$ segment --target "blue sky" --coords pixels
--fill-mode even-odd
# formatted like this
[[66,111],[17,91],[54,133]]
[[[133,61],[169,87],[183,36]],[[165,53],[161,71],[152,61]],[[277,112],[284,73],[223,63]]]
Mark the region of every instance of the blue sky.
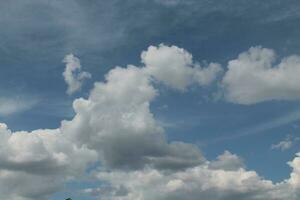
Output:
[[[253,170],[262,178],[276,183],[288,179],[292,170],[287,162],[292,161],[299,150],[300,144],[298,140],[300,127],[300,91],[296,76],[299,76],[300,63],[297,56],[300,55],[300,3],[295,0],[250,1],[242,0],[211,1],[201,0],[120,0],[102,1],[92,0],[86,1],[74,0],[54,1],[40,0],[15,0],[11,1],[0,1],[0,104],[0,120],[13,132],[23,131],[28,132],[39,129],[59,129],[63,120],[73,121],[75,114],[82,111],[74,111],[72,104],[75,99],[91,97],[95,82],[103,82],[107,73],[119,66],[125,69],[128,64],[140,67],[151,65],[151,60],[145,62],[141,56],[142,51],[150,53],[149,46],[161,47],[182,48],[193,57],[192,67],[196,67],[199,62],[202,68],[209,68],[211,63],[218,63],[222,70],[210,84],[192,83],[183,91],[172,88],[172,84],[168,84],[168,78],[155,74],[150,74],[158,82],[152,83],[159,94],[150,101],[149,108],[159,127],[163,128],[167,142],[179,141],[198,146],[205,158],[210,161],[214,160],[226,150],[242,159],[246,170]],[[113,171],[114,167],[108,165],[102,168],[108,161],[99,159],[88,165],[92,172],[68,181],[67,177],[59,187],[43,194],[34,194],[28,189],[16,189],[2,198],[29,200],[40,198],[62,199],[69,195],[82,195],[81,199],[115,199],[111,195],[99,189],[101,197],[86,194],[79,193],[85,188],[100,188],[104,181],[111,188],[120,187],[113,180],[99,180],[92,175],[103,172],[107,168]],[[71,94],[66,93],[68,85],[62,74],[66,69],[66,63],[62,60],[70,54],[79,59],[80,67],[76,73],[86,72],[92,75],[80,80],[81,88]],[[248,71],[257,59],[261,59],[275,69],[285,64],[286,59],[294,54],[296,58],[286,65],[290,66],[290,70],[278,72],[280,85],[267,75],[257,81],[248,75],[254,71]],[[245,64],[245,74],[239,82],[228,75],[228,82],[224,78],[230,72]],[[251,58],[251,46],[259,56],[252,63],[241,59],[239,55],[244,52]],[[95,144],[86,142],[87,148],[100,154],[103,150]],[[249,196],[234,196],[235,199],[253,199]],[[228,62],[233,60],[238,61],[237,68]],[[166,200],[171,197],[164,196],[156,198]],[[82,130],[82,135],[94,128]],[[233,96],[239,92],[246,96]],[[68,64],[73,66],[76,61],[72,60]],[[285,148],[279,143],[288,145]],[[143,198],[147,200],[145,191]],[[270,52],[277,52],[272,56]],[[79,146],[85,144],[83,140]],[[210,195],[205,197],[210,200]],[[122,142],[122,136],[118,140]]]

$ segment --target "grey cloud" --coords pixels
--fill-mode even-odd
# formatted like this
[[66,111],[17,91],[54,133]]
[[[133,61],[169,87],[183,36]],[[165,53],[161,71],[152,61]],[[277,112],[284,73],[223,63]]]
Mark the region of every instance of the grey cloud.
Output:
[[232,60],[228,62],[228,69],[224,76],[222,82],[225,92],[225,98],[230,102],[248,105],[271,100],[296,100],[300,99],[300,91],[298,87],[300,83],[299,79],[300,69],[300,56],[295,55],[284,58],[276,65],[274,65],[276,58],[275,52],[273,50],[260,47],[252,47],[246,52],[240,54],[237,59]]
[[[284,181],[280,183],[275,184],[258,176],[254,171],[247,171],[241,168],[239,170],[229,171],[221,169],[209,169],[206,163],[190,169],[178,171],[172,173],[154,170],[152,169],[129,172],[114,171],[112,172],[100,172],[97,176],[100,180],[105,181],[113,187],[120,186],[127,188],[128,192],[122,196],[115,196],[111,194],[106,195],[102,195],[102,198],[112,200],[119,199],[126,200],[143,198],[141,199],[149,200],[154,198],[160,200],[179,199],[187,199],[191,200],[202,199],[213,199],[222,200],[237,199],[258,200],[269,199],[280,200],[297,199],[297,191],[288,183]],[[297,157],[292,165],[296,164]]]
[[[0,134],[1,140],[0,157],[1,161],[0,168],[3,175],[8,174],[14,180],[18,180],[13,174],[24,174],[27,180],[34,184],[46,179],[52,179],[55,184],[53,188],[58,188],[68,180],[77,179],[84,175],[89,164],[100,160],[103,167],[108,170],[126,170],[130,171],[149,167],[164,170],[181,170],[195,166],[206,161],[199,150],[195,145],[176,142],[168,143],[162,127],[159,126],[150,110],[150,102],[158,95],[158,91],[154,88],[152,79],[146,70],[148,66],[139,67],[129,66],[125,68],[116,67],[108,73],[105,81],[96,83],[87,99],[80,98],[75,100],[73,105],[76,115],[71,121],[63,121],[61,127],[55,129],[35,130],[31,132],[22,131],[18,132],[11,132],[5,124],[0,124]],[[29,199],[44,198],[48,196],[47,188],[41,188],[41,193],[20,184],[12,194],[17,196],[7,195],[14,200],[20,198]],[[0,184],[6,179],[0,177]],[[159,64],[158,68],[165,67]],[[178,67],[189,67],[187,66],[174,66]]]
[[[259,176],[255,171],[247,171],[241,159],[236,155],[226,152],[214,161],[208,162],[196,145],[180,142],[168,142],[163,129],[156,120],[150,109],[151,102],[159,95],[159,91],[155,87],[154,80],[158,80],[169,86],[170,82],[164,77],[159,76],[159,70],[169,70],[170,65],[178,71],[190,70],[190,65],[175,65],[172,59],[155,59],[155,66],[158,73],[149,73],[149,65],[145,61],[141,67],[130,65],[125,68],[116,67],[107,73],[103,82],[96,82],[88,98],[78,98],[73,103],[75,114],[74,119],[62,121],[61,126],[56,129],[14,132],[10,131],[5,124],[0,124],[0,181],[0,195],[3,199],[22,200],[47,199],[51,193],[57,192],[63,184],[71,180],[79,180],[87,175],[87,170],[91,163],[101,162],[101,169],[93,169],[90,175],[109,186],[105,188],[87,188],[86,192],[96,195],[100,192],[104,192],[102,199],[107,200],[135,200],[140,199],[147,200],[188,199],[192,200],[201,198],[221,200],[228,199],[249,199],[296,200],[300,186],[300,153],[289,164],[292,170],[289,178],[276,184]],[[162,50],[174,52],[169,56],[181,57],[171,49],[176,49],[182,52],[187,52],[177,47],[161,46],[155,48],[158,52]],[[188,90],[189,84],[204,86],[196,81],[188,84],[180,83],[178,88],[177,83],[171,82],[172,87]],[[178,73],[178,77],[185,79],[187,74]],[[49,182],[53,183],[51,187],[47,186]],[[29,169],[34,165],[36,170]],[[31,185],[38,185],[37,189]],[[198,69],[202,73],[202,68]]]
[[212,169],[219,169],[231,171],[235,171],[241,169],[241,168],[245,168],[245,166],[242,159],[236,155],[232,154],[228,151],[225,151],[223,154],[218,156],[217,159],[217,160],[210,162],[209,167]]
[[0,124],[0,161],[0,197],[4,199],[21,200],[47,199],[55,192],[61,189],[64,183],[68,180],[78,178],[83,175],[88,164],[95,160],[96,157],[94,152],[83,147],[80,148],[75,146],[64,138],[58,130],[36,130],[33,132],[11,132],[5,124]]
[[[193,84],[201,86],[211,84],[221,70],[220,66],[216,65],[210,65],[204,69],[199,66],[192,67],[192,55],[186,51],[175,46],[169,46],[161,44],[157,47],[151,46],[141,54],[141,61],[145,65],[139,68],[131,65],[124,69],[118,67],[110,71],[106,76],[106,83],[97,83],[92,91],[89,99],[85,100],[82,99],[74,102],[74,107],[77,114],[73,121],[63,123],[63,129],[68,132],[75,125],[78,129],[81,125],[83,130],[90,130],[90,135],[77,135],[83,137],[76,141],[85,141],[90,147],[99,151],[103,159],[103,163],[114,168],[142,168],[149,165],[153,167],[169,169],[181,169],[197,165],[205,160],[196,146],[190,144],[178,143],[167,143],[166,139],[163,133],[163,129],[155,119],[149,108],[150,103],[158,94],[153,85],[153,79],[161,82],[166,85],[179,90],[187,90],[189,85]],[[194,74],[207,74],[204,79]],[[77,129],[73,134],[80,134]],[[175,78],[171,82],[169,77]]]

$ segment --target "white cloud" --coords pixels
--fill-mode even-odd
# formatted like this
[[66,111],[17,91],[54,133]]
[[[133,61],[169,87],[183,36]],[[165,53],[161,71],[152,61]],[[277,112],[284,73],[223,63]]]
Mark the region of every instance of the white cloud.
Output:
[[[151,102],[158,94],[152,83],[152,79],[158,80],[167,85],[177,89],[184,90],[188,85],[193,84],[188,79],[197,75],[193,83],[207,84],[212,81],[210,69],[192,68],[189,63],[192,63],[191,56],[184,50],[174,46],[170,47],[161,44],[159,47],[149,47],[147,51],[143,52],[141,56],[145,66],[141,67],[129,66],[125,68],[116,67],[107,74],[105,82],[101,83],[96,83],[88,99],[78,99],[74,101],[74,108],[76,115],[73,120],[63,122],[62,127],[63,131],[68,133],[72,139],[80,145],[87,144],[89,148],[95,149],[99,152],[103,165],[114,168],[141,168],[145,166],[149,166],[167,169],[172,169],[183,168],[196,165],[203,162],[203,157],[196,146],[190,144],[174,143],[168,144],[163,133],[163,129],[154,118],[149,107]],[[208,77],[204,76],[197,77],[201,73],[210,75]],[[82,132],[83,130],[88,130],[83,136]],[[175,81],[168,79],[171,75]],[[164,73],[167,76],[159,76]],[[188,71],[187,75],[184,71]]]
[[[188,144],[176,143],[168,144],[163,132],[163,128],[159,126],[150,110],[150,102],[156,97],[157,93],[156,89],[152,86],[150,77],[144,73],[144,68],[138,68],[134,66],[129,66],[125,68],[118,67],[110,71],[106,76],[106,81],[101,83],[96,83],[88,99],[78,99],[74,101],[74,108],[76,115],[72,121],[63,121],[62,126],[63,132],[70,136],[72,140],[80,145],[85,144],[90,148],[95,149],[100,153],[100,158],[105,166],[113,168],[142,168],[145,166],[155,166],[161,168],[169,168],[169,169],[186,167],[190,165],[196,165],[203,162],[203,158],[198,149],[194,145]],[[186,151],[179,151],[182,149]]]
[[23,112],[30,109],[38,103],[39,101],[38,99],[34,98],[29,99],[29,98],[14,97],[6,98],[1,97],[0,100],[0,116],[6,116],[18,113]]
[[[141,68],[130,66],[126,68],[115,68],[108,73],[105,82],[96,84],[89,98],[76,100],[74,104],[76,115],[72,121],[64,122],[62,127],[64,132],[68,132],[78,145],[87,144],[89,148],[97,150],[104,166],[97,175],[100,181],[106,181],[105,187],[94,188],[88,188],[82,192],[95,195],[101,194],[101,199],[114,200],[127,200],[132,199],[136,200],[159,199],[163,200],[172,199],[213,199],[258,199],[296,200],[298,190],[294,188],[297,184],[291,178],[277,184],[259,177],[254,171],[246,171],[241,158],[227,151],[212,162],[207,161],[196,146],[184,143],[167,143],[162,129],[154,118],[149,108],[150,102],[159,94],[151,83],[153,78],[175,89],[184,90],[192,83],[185,81],[186,75],[184,70],[190,70],[190,66],[182,63],[191,63],[188,55],[176,47],[161,47],[152,47],[157,55],[158,59],[152,62],[144,61],[149,52],[143,52],[142,59],[145,66]],[[176,70],[166,69],[167,64],[172,62],[173,56],[179,57],[174,66]],[[170,72],[172,77],[180,82],[175,82],[162,75],[164,70]],[[166,54],[166,60],[159,57],[160,48],[163,48],[162,55]],[[181,56],[175,53],[168,54],[174,50],[181,52],[186,56]],[[297,171],[297,165],[293,170],[292,175]],[[81,134],[84,130],[88,130],[85,135]],[[177,70],[182,70],[182,77]],[[149,69],[155,65],[155,69]]]
[[[293,170],[291,174],[289,179],[286,181],[292,185],[292,187],[298,189],[299,191],[300,187],[300,153],[298,153],[296,157],[296,158],[292,159],[294,160],[288,163],[292,168]],[[299,196],[299,192],[298,190],[298,194]]]
[[233,154],[228,151],[225,151],[223,154],[218,156],[217,159],[217,160],[210,162],[209,167],[212,169],[218,169],[232,171],[238,170],[244,168],[245,168],[245,166],[242,159],[237,156],[238,155]]
[[278,149],[282,151],[288,150],[289,149],[293,147],[296,143],[300,141],[300,138],[299,137],[295,137],[290,135],[288,135],[285,139],[276,144],[274,144],[270,147],[273,149]]
[[78,147],[66,139],[59,129],[49,130],[38,130],[31,132],[11,132],[5,124],[0,124],[0,162],[0,198],[5,199],[18,200],[45,199],[55,192],[59,190],[67,180],[78,178],[84,174],[87,164],[96,159],[96,155],[94,151],[90,150],[83,146],[82,147]]
[[68,86],[67,93],[68,94],[70,95],[77,91],[81,89],[82,85],[84,80],[91,78],[91,74],[87,72],[83,71],[81,71],[81,67],[80,60],[72,54],[70,54],[66,56],[65,57],[63,61],[65,64],[66,62],[65,72],[64,70],[63,75],[64,79]]
[[[3,187],[1,192],[4,199],[30,199],[45,198],[51,193],[57,191],[65,181],[76,178],[84,173],[88,165],[92,161],[96,162],[95,152],[102,165],[110,169],[141,169],[147,166],[153,168],[168,170],[176,170],[198,165],[206,160],[195,145],[178,142],[168,143],[162,129],[158,124],[150,111],[150,102],[157,96],[157,91],[152,85],[152,79],[145,73],[144,69],[129,65],[126,69],[118,67],[107,73],[105,82],[96,83],[88,99],[76,99],[73,104],[76,115],[71,121],[63,121],[61,128],[50,130],[38,130],[31,132],[18,132],[12,133],[4,124],[1,132],[0,165],[0,170],[3,175],[0,179],[0,185],[4,185],[7,179],[18,182],[13,191],[9,191],[10,186]],[[40,184],[38,190],[23,184],[27,181],[33,184]],[[40,183],[44,181],[49,183],[48,179],[53,181],[52,189]],[[71,55],[68,65],[73,62],[79,64]]]
[[228,70],[225,74],[222,82],[225,92],[225,98],[229,101],[234,103],[245,104],[247,105],[271,100],[296,100],[300,99],[300,88],[298,87],[300,84],[300,57],[295,55],[283,58],[278,64],[274,64],[276,60],[276,56],[273,50],[260,47],[252,47],[246,52],[240,54],[237,59],[229,61],[228,66]]
[[147,50],[142,52],[141,57],[142,61],[145,65],[145,72],[152,76],[157,80],[163,83],[172,88],[184,91],[189,85],[194,84],[198,84],[201,86],[205,86],[211,84],[223,70],[220,65],[215,63],[211,63],[205,68],[201,67],[200,64],[194,62],[190,53],[183,49],[175,46],[167,46],[162,44],[157,47],[155,46],[150,46]]
[[[296,200],[299,189],[299,174],[298,155],[293,161],[289,163],[293,170],[290,178],[277,184],[262,178],[253,171],[246,171],[242,160],[236,155],[226,151],[214,161],[207,160],[196,145],[180,142],[168,142],[163,129],[158,123],[150,109],[150,104],[159,93],[152,83],[154,79],[175,89],[186,90],[189,85],[194,84],[206,85],[210,83],[213,78],[198,74],[206,74],[206,69],[197,67],[191,60],[191,56],[184,50],[174,46],[170,47],[162,45],[158,47],[150,47],[147,52],[142,53],[142,62],[146,65],[141,67],[129,66],[125,68],[117,67],[109,71],[103,82],[96,83],[88,98],[77,98],[73,103],[75,115],[71,121],[63,121],[57,129],[36,130],[31,132],[22,131],[13,133],[4,124],[0,124],[0,199],[22,200],[47,199],[50,195],[59,190],[65,182],[85,177],[90,163],[101,162],[101,168],[94,171],[88,175],[106,182],[104,187],[93,189],[88,187],[84,192],[98,195],[100,191],[104,200],[139,200],[198,199],[231,200],[235,199],[260,200],[268,199],[285,200]],[[166,73],[179,82],[169,79]]]
[[293,142],[289,140],[285,140],[278,143],[279,144],[274,144],[272,145],[272,149],[279,149],[283,151],[289,149],[293,146]]
[[[298,157],[289,164],[294,168],[291,179],[275,184],[258,176],[256,172],[252,171],[248,171],[242,168],[233,170],[215,169],[209,168],[209,164],[204,164],[184,170],[171,173],[154,169],[147,169],[129,172],[118,171],[108,172],[99,172],[97,176],[99,180],[104,181],[110,185],[110,189],[105,193],[101,193],[101,198],[105,200],[149,200],[153,199],[160,200],[179,200],[183,199],[196,200],[200,199],[215,200],[263,200],[267,199],[272,200],[297,200],[297,190],[294,186],[299,186]],[[93,189],[91,187],[83,192],[93,195],[100,195],[95,191],[103,191],[102,187]],[[116,192],[121,188],[125,191],[121,194]]]

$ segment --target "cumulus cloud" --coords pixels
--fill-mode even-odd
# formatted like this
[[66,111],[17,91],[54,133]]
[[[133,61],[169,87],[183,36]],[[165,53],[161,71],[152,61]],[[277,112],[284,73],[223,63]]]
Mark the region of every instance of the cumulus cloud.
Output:
[[81,70],[82,66],[81,68],[80,60],[72,54],[70,54],[66,56],[65,57],[63,61],[65,64],[66,62],[65,71],[64,69],[63,75],[64,79],[68,86],[67,93],[68,94],[70,95],[77,91],[81,89],[82,85],[84,80],[91,78],[91,74],[87,72]]
[[[30,132],[23,131],[15,132],[10,131],[5,124],[0,124],[0,199],[24,200],[47,199],[50,195],[59,190],[65,182],[72,180],[79,180],[88,175],[98,179],[102,183],[96,188],[86,188],[82,192],[96,196],[101,192],[101,199],[112,200],[146,200],[155,199],[159,200],[194,199],[212,199],[216,200],[237,199],[257,200],[261,199],[296,200],[299,189],[299,155],[288,164],[293,168],[290,178],[276,184],[259,176],[253,171],[247,171],[241,159],[236,155],[226,151],[214,161],[207,160],[196,145],[177,141],[168,142],[163,129],[154,117],[150,109],[150,103],[160,94],[154,83],[156,81],[178,90],[187,90],[192,83],[202,86],[209,84],[215,77],[211,78],[210,73],[206,77],[206,70],[211,71],[212,65],[205,68],[200,67],[192,61],[191,55],[184,50],[174,46],[161,45],[157,47],[149,47],[147,51],[142,53],[142,66],[138,67],[130,65],[125,68],[117,67],[108,72],[103,82],[96,82],[88,98],[78,98],[73,103],[75,114],[74,119],[62,121],[61,126],[56,129],[37,130]],[[93,172],[87,171],[90,164],[101,163],[98,170],[94,168]],[[168,74],[179,82],[169,79]]]
[[75,179],[83,175],[88,164],[96,159],[96,153],[83,146],[79,147],[73,144],[62,135],[59,129],[49,130],[36,130],[32,132],[11,132],[5,124],[0,124],[0,136],[1,140],[0,145],[0,195],[1,199],[23,200],[40,199],[45,199],[62,187],[65,181]]
[[261,177],[254,171],[246,171],[241,158],[225,150],[224,154],[220,155],[216,161],[208,161],[197,166],[172,172],[172,173],[151,168],[131,171],[130,173],[122,171],[100,171],[95,175],[98,179],[108,184],[103,187],[84,189],[82,192],[89,195],[99,197],[106,200],[120,200],[141,199],[146,200],[150,199],[165,200],[173,200],[188,199],[192,200],[203,199],[226,200],[240,199],[251,200],[262,200],[266,199],[283,200],[294,200],[298,199],[299,177],[299,166],[300,161],[298,156],[292,161],[288,163],[293,169],[290,178],[279,183],[274,183]]
[[145,72],[152,76],[157,80],[172,88],[180,90],[185,90],[189,85],[193,84],[197,84],[201,86],[205,86],[211,84],[217,77],[222,71],[222,69],[220,65],[216,63],[211,63],[206,67],[201,67],[199,63],[194,62],[191,54],[185,50],[176,46],[167,46],[162,44],[157,47],[155,46],[150,46],[146,51],[142,52],[141,57],[142,61],[145,65]]
[[248,51],[240,54],[237,59],[229,61],[227,71],[223,78],[222,83],[225,90],[225,98],[230,102],[247,105],[271,100],[296,100],[300,99],[300,81],[299,77],[300,73],[300,57],[296,55],[283,58],[278,64],[275,64],[276,59],[276,55],[274,51],[270,49],[259,47],[251,47]]
[[290,176],[290,178],[291,179],[287,180],[293,188],[295,188],[299,190],[300,186],[300,153],[297,153],[296,159],[295,157],[294,160],[290,162],[288,162],[289,166],[292,167],[293,170]]
[[217,160],[210,162],[209,167],[212,169],[219,169],[224,170],[233,171],[245,168],[245,166],[242,159],[236,155],[229,152],[230,151],[225,151],[223,154],[218,156],[217,159]]
[[[152,86],[150,77],[144,73],[144,68],[140,68],[133,66],[129,66],[125,68],[118,67],[110,71],[106,76],[106,82],[100,83],[96,83],[88,99],[78,99],[74,101],[74,108],[76,115],[72,121],[63,121],[62,126],[63,131],[70,135],[71,139],[79,145],[87,144],[89,148],[96,149],[99,153],[103,164],[110,168],[124,168],[128,169],[135,168],[142,168],[146,165],[151,165],[164,168],[172,168],[183,167],[186,165],[195,165],[203,161],[202,155],[194,145],[188,144],[176,143],[168,144],[162,129],[155,120],[149,108],[151,102],[157,94],[156,89]],[[81,133],[85,130],[85,134]]]
[[[99,172],[96,177],[102,181],[106,181],[110,186],[110,190],[105,193],[101,193],[101,198],[106,200],[123,200],[138,199],[149,200],[153,199],[162,200],[179,200],[183,199],[196,200],[200,199],[217,200],[243,200],[263,200],[267,199],[282,200],[297,200],[297,190],[293,186],[299,185],[299,173],[295,171],[292,175],[291,183],[285,182],[275,184],[258,176],[256,172],[252,171],[247,171],[242,168],[231,171],[220,169],[210,169],[206,163],[195,167],[180,171],[170,173],[153,169],[147,169],[129,172],[118,171],[108,172]],[[101,191],[101,187],[99,188],[83,190],[83,192],[90,194],[98,195],[97,191]],[[291,161],[291,166],[298,169],[297,160]],[[116,193],[121,188],[123,188],[124,194]]]

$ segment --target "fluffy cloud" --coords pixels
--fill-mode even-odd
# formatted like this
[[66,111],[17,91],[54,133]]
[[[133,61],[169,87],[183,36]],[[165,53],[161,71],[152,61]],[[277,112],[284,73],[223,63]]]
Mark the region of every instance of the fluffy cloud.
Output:
[[[122,200],[133,199],[137,200],[158,199],[164,200],[171,199],[199,199],[199,197],[206,199],[277,199],[284,200],[297,198],[297,173],[298,165],[290,164],[293,168],[291,178],[276,184],[259,176],[253,171],[246,171],[241,158],[226,151],[215,160],[210,162],[205,159],[197,147],[190,144],[175,142],[167,143],[163,133],[163,129],[157,123],[149,109],[150,102],[159,94],[152,84],[153,79],[175,89],[186,90],[189,85],[198,83],[196,78],[190,83],[191,74],[184,71],[196,70],[191,65],[191,56],[184,50],[177,47],[170,47],[162,45],[158,47],[150,47],[142,55],[143,67],[128,66],[127,68],[114,68],[106,76],[105,82],[96,83],[88,99],[79,99],[74,102],[74,108],[77,116],[71,121],[63,122],[62,128],[78,145],[87,144],[88,148],[96,150],[103,165],[99,172],[94,172],[104,186],[97,188],[87,188],[82,192],[93,195],[100,195],[102,199],[111,200],[115,199]],[[163,74],[168,74],[176,80],[175,82]],[[81,135],[84,130],[88,130],[85,135]],[[160,57],[160,51],[164,55]]]
[[64,79],[68,86],[67,93],[68,94],[70,95],[77,91],[81,89],[82,85],[84,80],[87,79],[91,78],[91,74],[87,72],[81,70],[80,60],[72,54],[66,55],[63,61],[66,65],[63,75]]
[[186,199],[193,200],[200,199],[231,200],[235,199],[256,200],[272,199],[277,200],[295,200],[299,198],[300,172],[300,160],[298,156],[292,161],[288,163],[293,168],[290,178],[279,183],[274,183],[261,177],[254,171],[246,171],[243,163],[239,157],[225,150],[224,155],[220,155],[216,161],[208,161],[197,166],[188,168],[184,170],[180,170],[171,172],[148,168],[142,170],[127,172],[117,170],[108,172],[101,170],[95,175],[99,180],[104,181],[104,185],[98,188],[87,188],[81,192],[94,196],[101,196],[101,199],[108,200],[128,200],[132,199],[145,200],[151,199],[164,200],[175,200]]
[[296,158],[292,161],[288,163],[293,169],[293,171],[292,172],[289,180],[287,180],[293,188],[295,188],[299,190],[300,186],[300,153],[298,153]]
[[225,151],[223,154],[218,156],[216,161],[214,161],[210,162],[209,166],[211,169],[215,169],[228,170],[228,171],[233,170],[231,171],[238,170],[244,168],[245,168],[245,166],[242,159],[238,157],[238,156],[229,152],[230,151]]
[[[199,199],[230,200],[263,200],[267,199],[282,200],[297,200],[297,190],[294,186],[299,185],[299,171],[292,172],[292,178],[283,182],[275,184],[258,176],[256,172],[252,171],[248,171],[242,168],[232,170],[216,169],[211,169],[208,163],[184,170],[178,171],[172,173],[151,169],[128,172],[117,171],[109,172],[100,172],[97,174],[98,180],[105,181],[109,184],[109,190],[103,190],[108,188],[108,187],[92,189],[90,188],[82,191],[85,193],[97,196],[101,194],[101,199],[108,200],[149,200],[153,199],[162,200],[176,200],[184,199],[195,200]],[[298,157],[290,165],[299,170]],[[122,193],[118,192],[122,188]]]
[[[128,169],[135,168],[141,168],[147,165],[151,165],[164,168],[175,168],[198,164],[202,162],[203,158],[197,147],[191,144],[175,143],[168,144],[162,129],[154,119],[149,107],[157,92],[151,83],[151,79],[144,72],[144,68],[140,68],[133,66],[129,66],[125,68],[118,67],[110,71],[106,76],[106,82],[102,83],[96,83],[88,99],[78,99],[74,101],[74,108],[76,115],[73,120],[62,122],[62,130],[67,133],[73,141],[79,145],[85,144],[90,148],[98,151],[103,164],[110,168],[124,168]],[[84,130],[85,134],[81,134]]]
[[[159,93],[152,83],[156,81],[178,90],[187,90],[191,84],[204,86],[212,82],[221,70],[217,64],[212,64],[205,68],[200,67],[192,61],[192,56],[184,50],[174,46],[161,45],[157,47],[150,47],[141,55],[143,66],[139,67],[129,65],[125,68],[117,67],[109,71],[103,82],[96,82],[88,98],[79,98],[74,101],[73,107],[76,114],[72,120],[62,122],[60,127],[56,129],[37,130],[30,132],[11,132],[4,124],[0,124],[0,195],[1,199],[23,200],[46,199],[55,192],[67,181],[81,178],[87,175],[87,170],[90,163],[101,162],[101,168],[93,171],[90,175],[96,177],[103,183],[97,188],[88,188],[82,192],[96,195],[101,193],[101,199],[114,200],[142,200],[155,199],[159,200],[194,199],[253,199],[262,199],[296,200],[299,187],[299,156],[289,163],[293,170],[290,178],[280,183],[276,184],[262,178],[253,171],[247,171],[241,159],[236,155],[226,151],[215,160],[210,162],[202,154],[196,145],[180,142],[168,142],[163,129],[155,119],[150,109],[150,104]],[[71,55],[72,61],[79,64]]]
[[295,100],[300,99],[300,81],[299,77],[300,73],[300,57],[295,55],[283,58],[278,64],[274,64],[276,60],[276,56],[273,50],[260,47],[252,47],[246,52],[240,54],[237,59],[229,61],[228,66],[228,70],[225,75],[222,82],[225,90],[225,96],[228,101],[241,104],[251,104],[271,100]]
[[75,179],[83,175],[88,164],[96,159],[96,154],[95,152],[84,147],[78,147],[67,140],[61,134],[59,129],[51,130],[38,130],[31,132],[11,132],[5,124],[0,124],[0,198],[3,199],[22,200],[41,199],[45,199],[62,187],[65,181]]
[[[144,67],[129,66],[126,68],[117,67],[109,72],[105,77],[106,81],[101,83],[96,83],[88,99],[78,99],[74,101],[74,108],[76,115],[72,121],[63,121],[62,126],[63,131],[68,133],[78,145],[87,144],[89,148],[96,149],[100,154],[101,159],[104,165],[114,168],[140,168],[148,165],[171,169],[193,166],[203,162],[203,158],[197,147],[191,144],[177,143],[168,144],[164,135],[163,130],[155,120],[149,108],[151,102],[158,94],[152,83],[153,79],[157,80],[168,86],[181,90],[185,90],[189,84],[196,83],[203,85],[209,84],[220,70],[217,63],[207,68],[192,67],[192,56],[184,50],[174,46],[161,45],[157,47],[150,46],[141,56]],[[85,135],[81,134],[83,130],[88,130]],[[204,75],[208,73],[208,77]]]
[[[106,169],[123,169],[130,170],[148,167],[166,170],[173,170],[184,169],[205,162],[205,159],[196,145],[177,142],[167,143],[163,129],[158,124],[150,111],[150,103],[158,93],[152,84],[152,78],[145,72],[147,67],[128,66],[127,68],[116,67],[107,74],[105,82],[96,83],[88,99],[76,99],[73,104],[76,115],[71,121],[63,121],[60,128],[49,130],[37,130],[30,132],[23,131],[12,133],[3,123],[1,134],[0,168],[1,172],[0,184],[5,184],[6,177],[19,182],[18,187],[15,187],[13,192],[9,192],[8,187],[2,187],[3,198],[16,199],[30,199],[45,198],[51,193],[57,190],[65,181],[73,179],[84,174],[89,163],[96,162],[98,158]],[[80,69],[79,60],[71,55],[66,57],[67,67],[65,76],[74,69]],[[50,179],[53,183],[53,189],[39,183]],[[33,185],[39,184],[39,188],[28,187],[24,185],[25,179]]]
[[141,57],[142,61],[145,65],[145,72],[152,76],[157,80],[163,83],[172,88],[180,90],[185,90],[189,85],[194,84],[198,84],[201,86],[210,85],[222,71],[222,69],[220,65],[216,63],[211,63],[205,68],[201,67],[200,64],[193,62],[192,55],[184,49],[173,46],[166,46],[162,44],[157,47],[155,46],[150,46],[147,51],[142,52]]

